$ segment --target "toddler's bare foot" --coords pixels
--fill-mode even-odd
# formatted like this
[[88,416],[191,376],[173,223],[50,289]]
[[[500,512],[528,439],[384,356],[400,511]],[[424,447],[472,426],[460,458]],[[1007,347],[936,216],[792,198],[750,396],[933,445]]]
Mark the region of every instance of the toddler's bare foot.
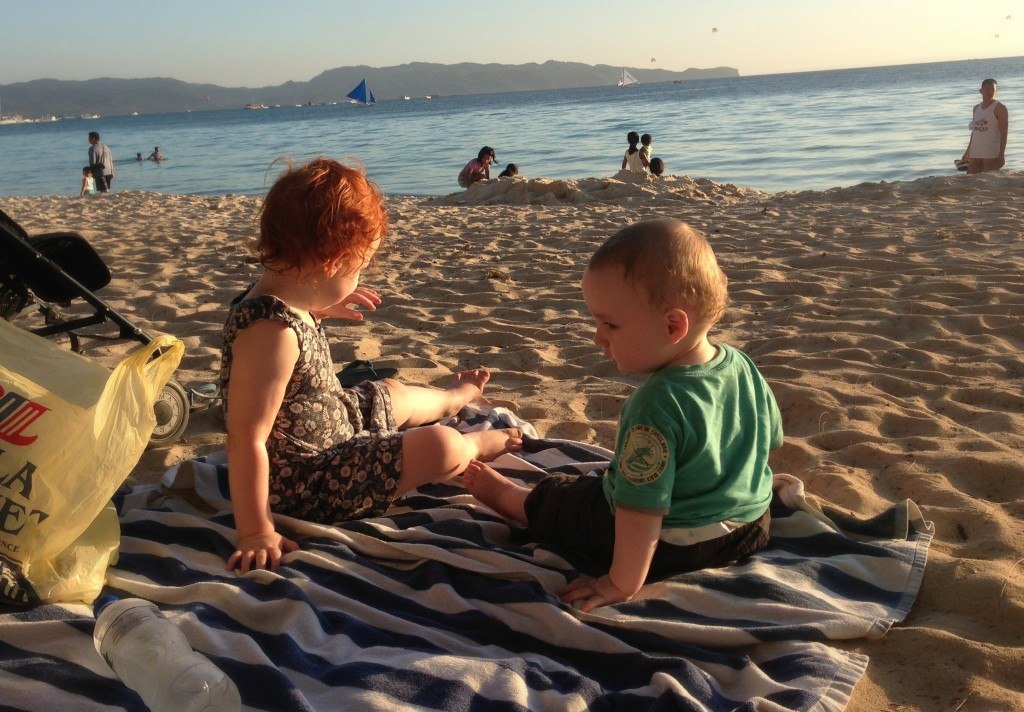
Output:
[[491,375],[489,371],[481,369],[474,369],[467,371],[461,372],[456,375],[455,380],[446,388],[452,395],[457,406],[456,411],[465,405],[481,397],[484,387],[490,379]]
[[522,430],[518,428],[488,430],[465,433],[463,435],[468,441],[476,447],[477,453],[474,459],[484,462],[488,462],[507,452],[515,452],[522,449]]
[[471,494],[478,500],[504,517],[526,524],[524,504],[530,490],[513,482],[479,460],[471,460],[463,474],[464,484]]

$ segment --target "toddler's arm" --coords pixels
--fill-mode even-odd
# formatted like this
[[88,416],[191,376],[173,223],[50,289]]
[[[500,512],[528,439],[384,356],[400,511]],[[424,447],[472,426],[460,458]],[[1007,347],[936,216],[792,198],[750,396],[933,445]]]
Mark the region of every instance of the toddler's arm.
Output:
[[597,607],[630,600],[638,592],[645,582],[660,534],[663,516],[616,507],[615,516],[615,545],[612,565],[609,573],[597,579],[581,576],[557,593],[565,603],[582,602],[581,611],[586,612]]
[[269,460],[265,444],[270,433],[299,353],[296,335],[284,323],[273,321],[259,321],[238,333],[233,346],[233,359],[230,372],[230,405],[228,413],[228,439],[229,479],[232,504],[239,540],[238,549],[227,559],[228,570],[238,567],[243,574],[253,568],[276,569],[282,555],[299,548],[294,542],[276,533],[269,505]]

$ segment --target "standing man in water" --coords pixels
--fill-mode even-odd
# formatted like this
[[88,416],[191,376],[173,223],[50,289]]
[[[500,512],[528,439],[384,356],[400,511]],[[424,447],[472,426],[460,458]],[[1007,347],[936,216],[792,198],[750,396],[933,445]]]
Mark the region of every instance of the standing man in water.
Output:
[[968,162],[968,174],[998,170],[1004,166],[1005,162],[1004,156],[1008,132],[1008,111],[1002,103],[995,100],[997,85],[996,80],[989,78],[982,82],[980,90],[982,102],[974,106],[972,123],[968,126],[971,130],[971,139],[962,159]]
[[100,135],[94,131],[87,134],[90,145],[88,152],[89,164],[93,172],[97,191],[104,193],[109,192],[110,185],[114,177],[114,164],[110,150],[106,145],[100,142]]

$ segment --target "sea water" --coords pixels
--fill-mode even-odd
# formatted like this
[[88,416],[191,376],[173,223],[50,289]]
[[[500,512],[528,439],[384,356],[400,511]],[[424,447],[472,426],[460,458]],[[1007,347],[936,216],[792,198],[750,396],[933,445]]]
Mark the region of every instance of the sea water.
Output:
[[[524,177],[575,178],[612,175],[620,168],[628,130],[654,135],[654,155],[664,159],[667,173],[701,177],[769,191],[824,189],[870,181],[891,181],[954,173],[953,160],[961,156],[969,139],[968,125],[982,79],[991,76],[999,80],[999,95],[1013,115],[1024,108],[1024,57],[638,85],[633,88],[604,87],[387,100],[368,108],[347,103],[110,117],[0,126],[0,196],[77,194],[87,157],[87,132],[99,131],[116,159],[114,190],[146,190],[166,193],[263,194],[283,166],[273,162],[284,155],[300,161],[319,155],[357,158],[381,187],[390,194],[443,195],[459,190],[456,179],[462,166],[485,144],[497,149],[495,176],[507,162],[515,162]],[[1012,126],[1006,167],[1011,171],[1023,166]],[[134,161],[137,152],[147,157],[157,145],[168,159],[161,163]]]

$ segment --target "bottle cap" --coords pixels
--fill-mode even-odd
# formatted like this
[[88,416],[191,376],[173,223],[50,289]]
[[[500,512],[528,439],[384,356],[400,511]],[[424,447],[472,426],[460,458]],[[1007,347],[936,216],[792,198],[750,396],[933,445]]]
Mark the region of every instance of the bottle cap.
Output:
[[102,610],[108,605],[118,600],[116,596],[110,594],[106,594],[97,598],[94,603],[94,616],[98,618]]

